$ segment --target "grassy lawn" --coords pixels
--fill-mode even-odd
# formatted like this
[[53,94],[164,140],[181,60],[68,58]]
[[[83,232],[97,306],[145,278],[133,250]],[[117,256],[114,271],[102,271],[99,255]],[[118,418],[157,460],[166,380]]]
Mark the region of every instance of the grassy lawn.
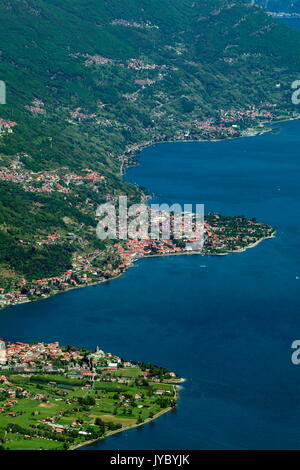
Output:
[[134,418],[129,418],[117,416],[113,416],[109,414],[105,415],[105,414],[101,415],[100,414],[101,419],[105,422],[111,422],[111,421],[115,423],[122,424],[123,427],[130,426],[136,424],[136,419]]
[[48,439],[36,438],[25,439],[14,434],[8,434],[7,437],[10,441],[5,447],[10,450],[30,450],[34,449],[57,450],[63,450],[63,444],[56,441],[52,441]]
[[119,369],[115,371],[110,371],[111,376],[113,377],[117,376],[118,377],[127,377],[132,378],[139,377],[143,376],[143,371],[139,368],[122,368],[124,369]]
[[[65,378],[61,376],[51,376],[51,380],[58,385],[50,385],[48,381],[30,381],[29,378],[15,375],[9,378],[10,385],[3,386],[11,396],[0,396],[0,407],[4,407],[4,411],[0,412],[0,431],[2,435],[6,431],[3,445],[5,449],[62,449],[65,441],[68,446],[75,445],[88,440],[102,437],[101,435],[116,429],[133,425],[155,415],[170,405],[170,401],[173,397],[173,389],[171,385],[147,382],[139,384],[135,380],[138,370],[130,369],[133,374],[130,383],[123,383],[96,381],[94,388],[88,388],[83,386],[85,382],[79,381],[79,386],[76,381],[67,389],[60,388]],[[172,393],[164,393],[164,403],[159,402],[161,398],[154,394],[156,389],[166,390]],[[20,395],[24,390],[28,393],[24,398]]]

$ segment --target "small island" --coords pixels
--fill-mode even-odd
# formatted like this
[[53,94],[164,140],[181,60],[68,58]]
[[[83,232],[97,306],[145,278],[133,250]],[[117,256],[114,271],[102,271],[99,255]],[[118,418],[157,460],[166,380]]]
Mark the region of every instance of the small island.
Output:
[[142,425],[173,409],[176,405],[178,396],[178,385],[182,380],[173,372],[158,366],[125,360],[111,353],[106,353],[98,348],[94,351],[72,346],[61,347],[58,342],[47,344],[41,342],[25,343],[0,340],[0,450],[71,450],[105,438],[110,435],[134,427]]

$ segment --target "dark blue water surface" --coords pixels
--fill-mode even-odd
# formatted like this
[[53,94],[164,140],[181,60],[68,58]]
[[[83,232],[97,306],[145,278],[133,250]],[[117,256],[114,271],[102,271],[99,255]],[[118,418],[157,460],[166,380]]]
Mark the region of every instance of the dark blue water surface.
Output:
[[174,370],[186,379],[177,410],[144,427],[121,433],[91,447],[98,449],[195,449],[300,448],[300,366],[293,366],[290,359],[292,340],[300,338],[300,281],[295,277],[300,276],[300,121],[277,125],[279,133],[216,143],[186,143],[157,145],[142,151],[140,166],[128,171],[126,178],[152,189],[158,202],[205,203],[206,212],[211,211],[257,218],[274,226],[278,236],[244,253],[220,257],[184,256],[141,260],[121,278],[106,284],[68,292],[40,302],[12,307],[1,311],[1,336],[14,340],[54,340],[92,348],[98,345],[105,350],[114,352],[126,358],[154,362]]
[[290,26],[299,31],[300,29],[300,19],[295,17],[281,17],[276,19]]

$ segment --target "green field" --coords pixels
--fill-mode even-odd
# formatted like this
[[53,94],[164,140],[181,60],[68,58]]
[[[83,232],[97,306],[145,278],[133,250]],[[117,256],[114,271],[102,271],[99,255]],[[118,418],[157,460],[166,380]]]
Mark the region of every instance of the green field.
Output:
[[[138,368],[114,371],[110,380],[124,379],[124,375],[132,376],[126,383],[110,382],[104,381],[100,378],[92,385],[85,380],[81,381],[69,379],[61,375],[35,377],[16,375],[9,375],[9,385],[2,385],[0,395],[0,408],[5,408],[0,414],[0,435],[2,449],[66,449],[80,444],[86,441],[104,438],[111,432],[125,427],[143,423],[146,419],[151,419],[160,412],[176,405],[176,392],[174,386],[141,379],[142,371]],[[162,397],[154,394],[157,389],[166,390]],[[57,382],[50,386],[49,382]]]

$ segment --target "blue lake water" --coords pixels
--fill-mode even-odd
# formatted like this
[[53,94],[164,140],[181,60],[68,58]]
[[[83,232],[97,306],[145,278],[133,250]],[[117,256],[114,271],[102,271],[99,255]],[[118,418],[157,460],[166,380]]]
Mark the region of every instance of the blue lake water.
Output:
[[300,30],[300,19],[295,17],[279,17],[278,20],[285,23],[294,28],[298,30]]
[[291,364],[291,342],[300,337],[300,281],[295,278],[300,275],[300,121],[277,125],[278,133],[243,139],[212,143],[182,143],[157,145],[142,151],[139,166],[128,171],[126,179],[150,188],[157,202],[205,203],[205,210],[257,218],[274,226],[278,236],[244,253],[220,257],[184,256],[141,260],[122,277],[109,283],[68,292],[40,302],[8,308],[0,312],[1,336],[14,340],[58,340],[63,344],[73,344],[92,348],[98,345],[105,350],[114,352],[128,359],[139,359],[164,365],[187,379],[182,391],[178,407],[175,411],[146,426],[119,434],[90,448],[100,449],[277,449],[300,448],[300,368]]

